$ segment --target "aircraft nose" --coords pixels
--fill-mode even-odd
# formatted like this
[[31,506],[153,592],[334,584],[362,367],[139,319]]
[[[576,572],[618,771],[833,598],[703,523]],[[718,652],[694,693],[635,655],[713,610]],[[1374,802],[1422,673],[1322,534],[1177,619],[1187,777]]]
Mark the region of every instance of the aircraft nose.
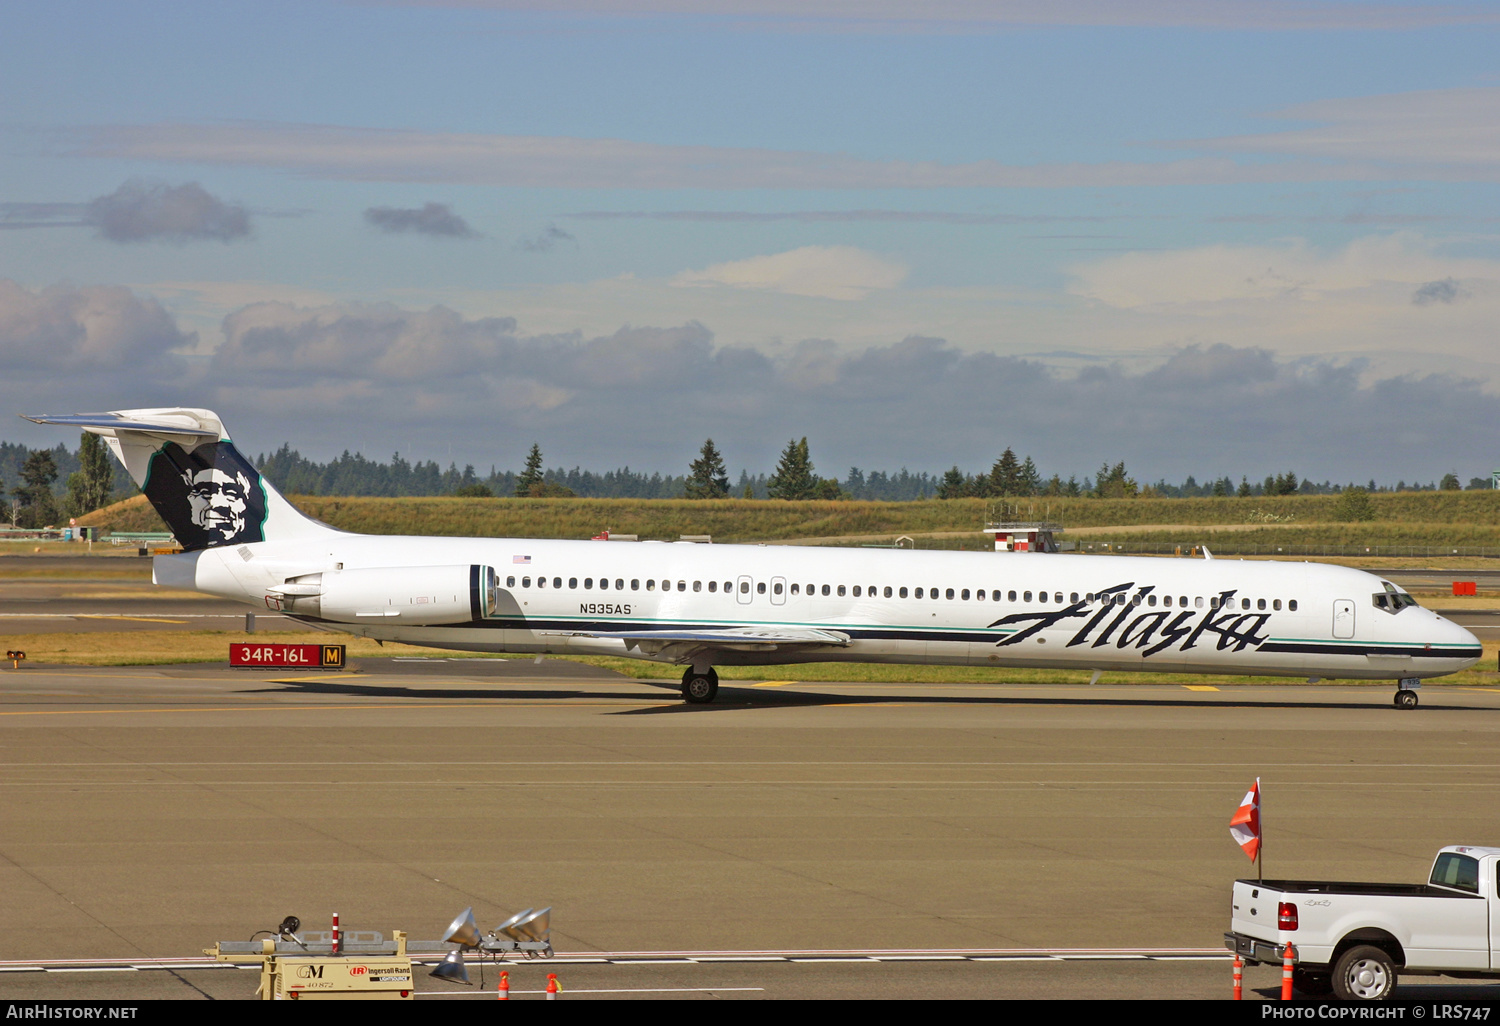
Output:
[[1441,636],[1440,641],[1443,650],[1454,654],[1454,658],[1463,660],[1460,670],[1475,665],[1483,656],[1482,643],[1478,637],[1466,628],[1442,617],[1438,617]]

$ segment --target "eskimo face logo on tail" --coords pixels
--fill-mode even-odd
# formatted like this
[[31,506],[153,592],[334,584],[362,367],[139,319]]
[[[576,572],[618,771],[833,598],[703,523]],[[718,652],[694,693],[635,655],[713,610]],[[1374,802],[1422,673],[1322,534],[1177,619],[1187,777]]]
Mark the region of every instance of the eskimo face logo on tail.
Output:
[[144,492],[187,551],[224,545],[262,541],[267,502],[259,475],[227,441],[202,445],[189,453],[176,443],[167,443],[152,456]]

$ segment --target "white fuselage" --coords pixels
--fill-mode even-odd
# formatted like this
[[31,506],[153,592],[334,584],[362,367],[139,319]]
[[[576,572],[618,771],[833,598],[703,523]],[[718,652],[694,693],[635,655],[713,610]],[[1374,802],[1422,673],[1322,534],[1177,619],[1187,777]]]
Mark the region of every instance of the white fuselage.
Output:
[[[725,647],[711,656],[719,664],[770,664],[803,661],[885,662],[1381,679],[1418,678],[1450,673],[1474,664],[1482,653],[1475,635],[1427,610],[1370,573],[1323,564],[1043,554],[1005,554],[673,543],[395,537],[330,533],[321,538],[271,541],[156,558],[157,583],[188,587],[296,616],[314,625],[375,639],[467,651],[594,654],[687,661],[597,633],[758,628],[837,631],[848,639],[843,647]],[[445,622],[413,624],[401,610],[336,619],[299,613],[298,599],[273,590],[297,578],[334,571],[461,566],[493,567],[498,584],[483,610]]]

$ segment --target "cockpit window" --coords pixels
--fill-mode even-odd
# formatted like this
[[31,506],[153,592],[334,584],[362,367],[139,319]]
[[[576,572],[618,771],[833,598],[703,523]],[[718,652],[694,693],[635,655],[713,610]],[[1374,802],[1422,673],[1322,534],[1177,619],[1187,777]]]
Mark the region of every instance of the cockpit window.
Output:
[[1398,590],[1392,583],[1382,581],[1384,591],[1372,594],[1372,602],[1376,608],[1394,615],[1409,607],[1414,607],[1418,605],[1417,601],[1408,593]]

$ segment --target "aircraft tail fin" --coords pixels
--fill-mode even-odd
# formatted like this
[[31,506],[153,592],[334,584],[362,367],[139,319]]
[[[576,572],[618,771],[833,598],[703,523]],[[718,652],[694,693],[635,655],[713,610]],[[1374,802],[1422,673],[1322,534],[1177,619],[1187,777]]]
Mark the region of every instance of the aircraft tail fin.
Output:
[[36,423],[79,428],[101,436],[187,551],[271,540],[309,538],[335,533],[334,529],[304,515],[283,498],[235,448],[217,414],[204,409],[164,408],[78,414],[25,416]]

